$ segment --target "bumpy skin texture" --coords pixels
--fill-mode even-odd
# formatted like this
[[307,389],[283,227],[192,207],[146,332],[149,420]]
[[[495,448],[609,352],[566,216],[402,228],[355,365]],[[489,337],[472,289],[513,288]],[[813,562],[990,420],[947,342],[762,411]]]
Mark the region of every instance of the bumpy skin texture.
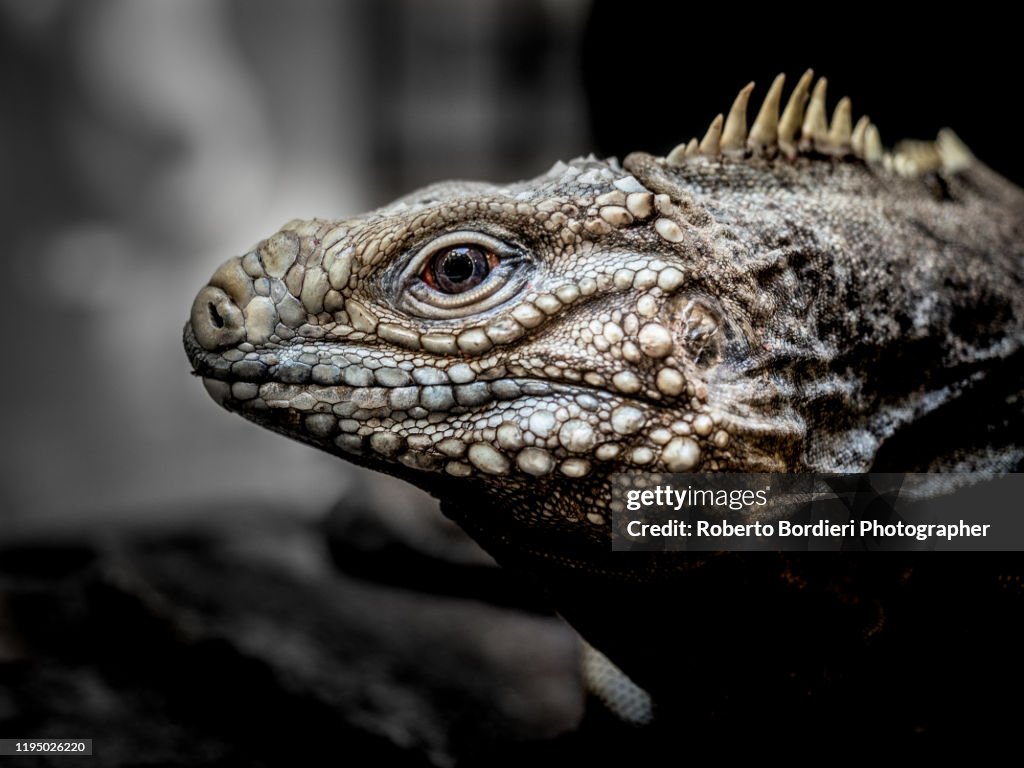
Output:
[[[292,222],[249,252],[226,261],[197,296],[184,340],[191,361],[217,403],[271,429],[366,466],[403,477],[440,497],[443,508],[503,562],[536,577],[585,636],[657,695],[679,689],[658,660],[680,649],[741,649],[752,632],[786,659],[762,681],[768,686],[817,659],[813,647],[858,648],[884,624],[886,594],[915,570],[906,563],[772,557],[612,554],[609,550],[609,474],[625,471],[831,471],[981,469],[1012,472],[1021,462],[1021,351],[1024,340],[1024,193],[968,155],[906,177],[854,156],[828,156],[805,146],[803,153],[711,153],[668,160],[638,153],[618,162],[580,158],[529,181],[503,186],[478,183],[439,183],[359,218]],[[479,287],[453,296],[431,287],[427,272],[443,249],[464,243],[493,254]],[[690,670],[687,683],[723,691],[724,711],[747,712],[760,698],[735,706],[740,677]],[[685,600],[700,635],[684,638],[656,622],[665,600]],[[819,664],[806,687],[822,686]]]

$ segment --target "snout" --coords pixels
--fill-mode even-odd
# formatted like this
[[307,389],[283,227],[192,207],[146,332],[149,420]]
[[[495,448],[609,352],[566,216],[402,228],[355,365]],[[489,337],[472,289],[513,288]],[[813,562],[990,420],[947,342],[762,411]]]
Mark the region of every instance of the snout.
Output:
[[[299,234],[291,230],[282,230],[245,255],[230,258],[221,265],[194,299],[190,315],[190,323],[197,342],[206,352],[217,352],[237,345],[245,341],[255,345],[263,344],[277,332],[279,322],[288,328],[295,328],[307,321],[306,314],[295,295],[303,286],[303,270],[296,262],[301,246]],[[295,286],[295,291],[288,290],[286,274]]]

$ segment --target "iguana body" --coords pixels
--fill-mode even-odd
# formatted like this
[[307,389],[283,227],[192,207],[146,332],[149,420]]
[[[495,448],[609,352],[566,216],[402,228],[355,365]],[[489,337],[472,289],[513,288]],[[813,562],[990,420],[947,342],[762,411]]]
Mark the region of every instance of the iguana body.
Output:
[[[809,648],[853,648],[874,634],[887,590],[908,578],[906,562],[611,554],[609,544],[609,474],[627,471],[830,471],[984,469],[1013,472],[1021,460],[1021,348],[1024,341],[1024,193],[973,158],[951,134],[886,155],[866,120],[852,130],[847,99],[826,124],[823,80],[808,103],[809,72],[780,111],[781,77],[747,132],[747,87],[705,136],[661,159],[637,152],[623,162],[577,159],[533,180],[501,186],[481,183],[439,183],[361,218],[292,222],[248,253],[225,262],[196,299],[184,340],[193,365],[218,403],[276,431],[424,487],[500,561],[538,577],[570,621],[657,696],[679,682],[664,670],[667,654],[738,651],[756,634],[759,646],[783,655],[782,670],[765,671],[766,684],[817,657]],[[684,674],[707,689],[691,710],[714,709],[721,691],[736,713],[757,706],[757,696],[737,705],[730,674],[704,677],[697,665]],[[696,632],[685,637],[652,624],[667,600],[684,605]]]

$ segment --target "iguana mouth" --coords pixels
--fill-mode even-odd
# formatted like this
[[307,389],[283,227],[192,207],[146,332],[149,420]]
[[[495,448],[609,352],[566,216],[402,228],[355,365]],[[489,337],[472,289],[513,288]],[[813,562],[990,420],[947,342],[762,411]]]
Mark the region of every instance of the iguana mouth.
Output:
[[[239,383],[257,386],[272,385],[336,391],[341,399],[351,399],[355,392],[381,400],[374,408],[391,407],[396,413],[419,405],[431,413],[482,411],[489,403],[515,400],[524,397],[541,398],[558,394],[567,394],[579,399],[585,407],[593,409],[603,400],[617,404],[628,403],[647,408],[665,407],[665,403],[638,393],[628,397],[581,381],[554,381],[534,376],[512,375],[500,368],[488,370],[475,375],[458,371],[445,373],[437,367],[423,366],[409,371],[396,367],[378,367],[375,371],[356,363],[350,364],[351,372],[340,377],[315,374],[315,365],[300,363],[304,369],[281,357],[292,357],[301,343],[263,352],[244,353],[235,349],[238,359],[233,361],[220,352],[209,352],[198,344],[189,324],[185,324],[184,345],[195,376],[229,385]],[[413,390],[420,392],[419,403],[410,400]],[[362,352],[369,352],[369,347],[357,347]],[[387,397],[387,393],[396,393],[396,397]]]
[[[475,380],[463,379],[463,372],[452,366],[445,372],[430,368],[432,378],[395,368],[371,370],[352,365],[363,382],[330,384],[284,382],[268,373],[256,381],[234,376],[234,363],[198,347],[186,325],[185,338],[195,375],[201,376],[210,395],[218,404],[266,427],[347,456],[380,456],[419,470],[441,468],[450,474],[468,471],[470,464],[487,474],[508,474],[512,460],[527,475],[544,476],[558,468],[569,477],[587,475],[594,463],[614,461],[623,454],[639,469],[653,462],[656,454],[644,441],[645,428],[667,404],[612,392],[580,382],[559,382],[489,370]],[[690,435],[713,436],[713,444],[725,448],[725,441],[711,418],[705,416],[689,422],[678,420],[659,439],[680,466],[691,466],[701,455]],[[210,358],[225,361],[222,366],[211,365]]]

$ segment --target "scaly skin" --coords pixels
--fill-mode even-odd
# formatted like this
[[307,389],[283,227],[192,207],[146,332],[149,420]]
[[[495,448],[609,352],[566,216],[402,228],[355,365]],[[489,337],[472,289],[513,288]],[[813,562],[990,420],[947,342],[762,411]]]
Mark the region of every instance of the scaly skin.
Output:
[[[774,558],[613,555],[609,550],[609,475],[625,471],[920,471],[956,468],[1013,471],[1021,462],[1021,349],[1024,342],[1024,193],[973,158],[953,137],[883,157],[855,135],[850,153],[849,114],[838,114],[829,135],[819,125],[824,106],[812,100],[796,152],[784,139],[753,130],[746,150],[736,151],[736,121],[727,122],[720,141],[711,130],[704,154],[678,151],[666,159],[635,153],[623,162],[578,159],[516,185],[442,182],[359,218],[292,222],[249,252],[226,261],[197,296],[184,337],[190,360],[218,404],[256,422],[359,464],[403,477],[440,497],[444,508],[503,562],[536,576],[586,637],[653,690],[670,690],[656,666],[635,658],[634,638],[676,649],[677,635],[661,642],[640,630],[666,596],[684,594],[700,627],[748,616],[743,632],[787,624],[776,643],[791,661],[816,643],[860,644],[877,618],[882,593],[908,572],[904,564],[827,563]],[[446,248],[473,245],[485,255],[482,284],[464,293],[446,293],[431,270]],[[727,648],[738,640],[711,632],[693,646]],[[611,614],[603,608],[614,599],[635,605]],[[808,630],[811,609],[821,620]]]

